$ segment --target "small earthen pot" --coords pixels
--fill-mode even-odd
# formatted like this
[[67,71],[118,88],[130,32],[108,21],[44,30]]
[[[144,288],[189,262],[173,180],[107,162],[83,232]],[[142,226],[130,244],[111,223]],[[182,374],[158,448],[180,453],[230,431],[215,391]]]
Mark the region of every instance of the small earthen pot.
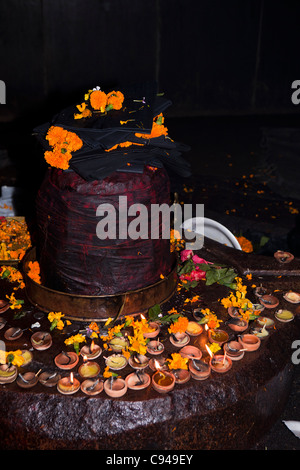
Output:
[[251,334],[253,334],[255,335],[262,340],[266,339],[269,335],[269,334],[268,330],[264,327],[253,327],[255,328],[251,329]]
[[94,361],[89,361],[82,364],[81,364],[78,370],[79,375],[83,378],[92,378],[97,376],[100,372],[100,368],[99,364]]
[[279,303],[279,299],[277,297],[270,295],[263,295],[260,299],[260,303],[265,307],[270,309],[275,308],[277,307]]
[[150,385],[151,381],[150,377],[148,374],[144,373],[138,375],[136,374],[138,373],[134,372],[130,374],[125,378],[125,380],[128,388],[129,388],[133,390],[140,390],[144,389]]
[[189,363],[189,369],[191,373],[192,378],[196,380],[205,380],[210,376],[211,370],[211,366],[210,361],[198,360],[190,360]]
[[57,385],[58,381],[61,379],[61,375],[56,372],[46,372],[48,371],[44,372],[39,376],[39,382],[43,385],[50,388]]
[[63,370],[69,370],[73,368],[78,364],[79,358],[77,354],[75,352],[71,351],[72,352],[62,353],[58,354],[54,359],[56,366]]
[[175,378],[175,383],[179,384],[183,384],[189,381],[191,377],[191,374],[189,370],[183,369],[176,369],[178,370],[173,370],[172,372]]
[[19,374],[16,383],[22,388],[31,388],[35,386],[37,384],[38,380],[38,376],[33,372],[27,372],[21,375]]
[[7,321],[7,320],[2,317],[0,317],[0,330],[6,325]]
[[217,343],[220,345],[228,341],[229,337],[228,333],[223,330],[219,329],[216,329],[212,330],[212,329],[208,331],[208,338],[211,343]]
[[160,327],[159,323],[155,322],[149,322],[149,327],[152,329],[154,329],[154,331],[145,333],[143,333],[143,336],[146,338],[153,338],[157,337],[160,331]]
[[299,293],[290,291],[291,292],[286,292],[283,296],[285,300],[291,303],[296,304],[300,303],[300,295]]
[[226,353],[231,359],[231,360],[235,361],[239,360],[243,358],[245,353],[242,349],[243,349],[242,345],[237,341],[230,341],[224,345],[224,350]]
[[202,355],[202,353],[200,349],[196,347],[191,345],[186,345],[188,346],[185,346],[179,351],[182,357],[188,358],[191,359],[201,359]]
[[5,301],[7,300],[0,299],[0,313],[3,313],[8,310],[10,306],[9,302]]
[[275,260],[276,259],[278,262],[283,263],[287,263],[291,262],[294,258],[294,255],[288,252],[283,251],[279,250],[274,253]]
[[57,390],[61,393],[65,395],[70,395],[76,393],[80,388],[80,382],[75,378],[74,377],[73,382],[71,382],[69,377],[65,377],[61,379],[60,379],[57,384]]
[[23,332],[21,328],[16,327],[12,327],[5,331],[4,336],[6,340],[13,341],[19,339],[23,334]]
[[228,310],[228,314],[233,318],[241,318],[241,315],[238,307],[229,307]]
[[127,385],[124,379],[120,378],[113,379],[109,378],[111,379],[107,379],[104,383],[104,390],[108,396],[116,398],[123,396],[127,391]]
[[242,319],[239,319],[235,318],[228,322],[228,326],[234,331],[238,332],[242,332],[246,330],[248,327],[248,322]]
[[164,350],[164,345],[160,342],[157,340],[152,340],[147,344],[146,348],[149,354],[156,355],[157,355],[161,354]]
[[198,323],[193,321],[189,321],[188,324],[186,331],[190,336],[197,336],[201,334],[203,330],[203,327]]
[[271,295],[271,291],[268,289],[262,286],[259,286],[255,288],[254,293],[259,299],[263,296],[266,295]]
[[86,356],[87,359],[95,359],[100,356],[102,352],[102,348],[97,344],[93,344],[92,348],[92,350],[90,346],[86,345],[83,346],[80,351],[81,356]]
[[244,334],[239,337],[239,342],[241,343],[242,347],[248,351],[255,351],[260,347],[261,341],[259,337],[255,335],[251,334]]
[[51,333],[39,331],[33,334],[30,339],[32,345],[34,349],[39,350],[45,350],[51,347],[52,343],[52,338],[50,334]]
[[270,318],[264,316],[260,316],[256,319],[256,323],[262,327],[268,328],[272,328],[274,325],[274,320]]
[[172,344],[177,347],[183,347],[183,346],[188,344],[190,340],[190,338],[188,334],[186,333],[176,332],[178,333],[172,334],[170,335],[169,339]]
[[147,356],[139,354],[135,354],[131,356],[130,357],[128,361],[130,366],[135,369],[143,369],[147,367],[149,363],[149,359]]
[[160,393],[167,393],[174,389],[175,383],[175,378],[173,374],[167,371],[156,371],[152,376],[152,385],[154,389]]
[[98,395],[103,389],[103,383],[101,380],[97,379],[98,380],[93,380],[87,379],[82,383],[80,389],[81,387],[82,392],[90,396]]
[[12,365],[10,366],[7,364],[2,364],[4,365],[0,365],[0,384],[10,383],[14,382],[17,376],[17,370],[16,366]]
[[211,369],[216,372],[220,373],[224,373],[230,370],[232,366],[232,361],[230,357],[221,355],[216,355],[212,358],[211,363]]

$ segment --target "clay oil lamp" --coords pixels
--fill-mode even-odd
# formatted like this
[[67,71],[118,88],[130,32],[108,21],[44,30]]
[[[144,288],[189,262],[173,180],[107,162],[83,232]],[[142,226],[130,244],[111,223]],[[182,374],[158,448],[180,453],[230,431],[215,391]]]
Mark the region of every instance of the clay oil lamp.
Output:
[[271,291],[270,290],[266,288],[261,285],[257,287],[256,287],[254,291],[255,296],[259,298],[259,299],[263,296],[267,295],[271,295]]
[[21,328],[17,327],[10,327],[4,334],[4,336],[7,340],[12,341],[19,339],[23,334],[23,330]]
[[0,317],[0,330],[6,325],[7,321],[8,320],[6,320],[2,317]]
[[125,379],[128,388],[134,390],[141,390],[146,388],[150,385],[151,381],[150,376],[143,371],[135,371],[127,376]]
[[124,368],[127,364],[128,362],[125,356],[121,354],[112,354],[112,355],[105,358],[106,366],[113,370],[120,370]]
[[188,346],[185,346],[179,351],[182,357],[188,358],[191,359],[196,359],[200,360],[202,356],[202,353],[200,349],[195,346],[190,345],[186,345]]
[[183,384],[189,381],[191,377],[191,374],[189,370],[183,369],[174,369],[172,372],[175,378],[175,383],[179,384]]
[[174,375],[170,372],[166,370],[163,371],[160,367],[158,362],[156,360],[156,365],[157,369],[156,371],[152,376],[152,385],[155,390],[160,393],[167,393],[174,389],[175,383],[175,379]]
[[230,357],[225,352],[224,355],[214,355],[211,360],[211,369],[216,372],[219,373],[225,373],[231,369],[232,365],[232,361]]
[[124,336],[115,336],[109,343],[109,345],[113,352],[121,352],[122,350],[127,348],[129,343],[128,342],[127,338]]
[[177,332],[175,333],[171,333],[169,339],[172,344],[177,347],[182,347],[187,344],[189,343],[190,339],[189,335],[187,333],[181,332]]
[[79,375],[83,378],[92,378],[97,376],[100,372],[100,368],[99,364],[94,361],[88,361],[87,357],[85,355],[83,358],[83,365],[82,363],[78,370]]
[[153,358],[151,358],[149,362],[149,366],[152,371],[156,371],[157,369],[156,363],[158,363],[160,369],[162,370],[166,370],[168,369],[167,362],[166,358],[162,356],[155,359]]
[[61,375],[55,371],[56,372],[50,372],[44,371],[46,372],[41,373],[39,377],[39,382],[43,385],[47,387],[51,387],[56,386],[58,382],[61,378]]
[[111,397],[116,398],[123,396],[127,391],[127,385],[125,380],[119,377],[114,377],[112,376],[104,382],[104,389],[105,393]]
[[211,329],[209,330],[208,331],[208,338],[211,343],[217,343],[220,345],[228,341],[229,337],[228,333],[223,330],[219,329]]
[[190,335],[191,336],[197,336],[201,334],[203,330],[203,327],[198,323],[193,321],[189,321],[188,324],[186,331],[186,333]]
[[90,345],[85,345],[81,348],[80,353],[84,358],[85,355],[87,359],[95,359],[100,356],[102,352],[102,348],[92,340]]
[[232,340],[227,343],[225,343],[224,348],[224,350],[226,354],[231,360],[235,361],[239,360],[243,358],[245,353],[245,350],[239,342],[237,341]]
[[8,310],[10,306],[9,302],[5,301],[7,300],[0,299],[0,313],[3,313]]
[[247,350],[245,351],[256,351],[260,346],[261,342],[260,337],[259,339],[257,335],[252,334],[248,333],[250,334],[244,334],[239,336],[239,339],[238,339],[243,348]]
[[98,395],[103,389],[103,383],[98,377],[96,380],[86,379],[81,385],[81,390],[86,394],[91,396]]
[[274,256],[275,258],[278,262],[283,263],[287,263],[291,262],[294,258],[294,254],[293,256],[291,253],[280,250],[279,250],[274,253]]
[[189,369],[191,373],[191,377],[195,379],[196,380],[205,380],[210,376],[211,370],[211,366],[210,362],[211,360],[212,354],[208,346],[206,344],[206,349],[208,353],[208,355],[207,355],[201,359],[191,359],[189,362]]
[[195,308],[193,311],[193,316],[197,322],[198,321],[199,321],[203,319],[205,315],[201,310],[203,309],[200,308]]
[[[148,323],[149,331],[143,332],[143,336],[146,338],[156,338],[158,335],[160,331],[160,325],[158,322],[154,321],[151,321]],[[144,315],[141,314],[141,320],[144,321],[146,320],[144,316]]]
[[255,326],[252,330],[251,328],[251,333],[255,335],[262,340],[266,339],[269,335],[268,329],[267,331],[265,324],[262,328],[256,327]]
[[262,312],[265,308],[265,306],[262,306],[264,305],[257,303],[259,304],[252,304],[252,310],[255,312]]
[[58,367],[63,370],[69,370],[73,368],[78,364],[79,358],[76,352],[70,351],[72,352],[66,352],[62,351],[61,353],[56,356],[54,360],[57,367]]
[[158,339],[156,340],[152,340],[148,343],[146,347],[148,352],[149,353],[153,355],[157,355],[161,354],[164,350],[164,346]]
[[59,380],[57,384],[57,390],[61,393],[65,395],[68,395],[76,393],[79,390],[80,386],[80,382],[75,378],[74,377],[73,372],[71,372],[69,377],[64,377]]
[[128,361],[131,367],[138,370],[146,368],[149,364],[149,359],[147,356],[135,353],[134,354],[130,356],[129,361]]
[[232,306],[228,308],[228,315],[229,313],[230,317],[235,318],[241,318],[241,316],[240,309],[238,307],[234,307]]
[[275,313],[275,317],[277,320],[286,323],[284,322],[289,322],[293,320],[294,319],[294,315],[291,311],[284,309],[280,309]]
[[272,295],[263,295],[260,299],[260,303],[265,307],[270,309],[275,308],[277,307],[279,303],[279,299],[276,297]]
[[33,334],[30,339],[32,345],[34,349],[39,350],[45,350],[51,347],[52,343],[52,338],[50,334],[51,333],[39,331]]
[[0,384],[11,383],[15,381],[17,376],[17,367],[11,364],[1,364],[0,367]]
[[256,319],[256,323],[262,327],[269,328],[270,328],[274,326],[274,320],[268,317],[264,316],[260,316]]
[[237,332],[241,332],[245,331],[248,327],[248,322],[245,320],[241,318],[231,318],[227,323],[227,324],[232,330]]
[[35,386],[37,384],[38,380],[38,376],[41,370],[40,369],[37,373],[31,372],[27,372],[23,374],[19,373],[16,381],[18,385],[22,388],[31,388]]
[[296,304],[300,303],[300,295],[299,293],[290,291],[290,292],[285,293],[283,296],[285,300],[291,303]]

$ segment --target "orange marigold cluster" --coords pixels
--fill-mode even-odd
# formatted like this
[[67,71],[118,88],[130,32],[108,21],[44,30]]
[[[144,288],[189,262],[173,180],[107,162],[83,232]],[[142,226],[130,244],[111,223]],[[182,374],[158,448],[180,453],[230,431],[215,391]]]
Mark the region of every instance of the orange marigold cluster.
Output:
[[242,251],[249,253],[253,252],[253,247],[252,243],[248,239],[243,236],[238,236],[240,237],[236,237],[241,247]]
[[186,331],[188,324],[188,318],[181,316],[180,316],[168,329],[169,333],[174,333],[172,334],[179,333],[183,333]]
[[89,105],[93,110],[103,113],[112,110],[119,110],[122,108],[124,97],[123,93],[119,91],[112,91],[107,94],[98,88],[91,90],[85,94],[85,101],[79,105],[77,105],[77,109],[81,112],[74,114],[74,119],[79,119],[91,117],[93,112],[89,109]]
[[76,133],[70,132],[58,126],[51,126],[47,133],[46,138],[53,150],[45,152],[44,156],[47,163],[52,166],[58,168],[65,170],[69,168],[69,161],[72,157],[72,152],[79,150],[83,144],[82,140],[78,137]]
[[40,273],[40,267],[38,262],[37,261],[31,262],[33,261],[29,261],[28,264],[28,270],[27,274],[31,279],[39,284],[41,284]]

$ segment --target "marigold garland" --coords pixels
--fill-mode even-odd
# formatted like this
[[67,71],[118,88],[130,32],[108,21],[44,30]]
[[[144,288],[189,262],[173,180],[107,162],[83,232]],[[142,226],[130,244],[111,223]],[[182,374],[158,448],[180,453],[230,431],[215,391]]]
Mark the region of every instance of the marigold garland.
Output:
[[29,261],[28,264],[28,270],[27,275],[34,281],[39,284],[41,284],[40,271],[40,267],[38,262],[36,261]]
[[112,110],[120,110],[122,107],[124,99],[124,94],[120,91],[112,91],[107,94],[98,87],[96,87],[84,95],[84,102],[76,106],[80,112],[74,114],[74,119],[79,119],[92,117],[93,111],[104,113]]

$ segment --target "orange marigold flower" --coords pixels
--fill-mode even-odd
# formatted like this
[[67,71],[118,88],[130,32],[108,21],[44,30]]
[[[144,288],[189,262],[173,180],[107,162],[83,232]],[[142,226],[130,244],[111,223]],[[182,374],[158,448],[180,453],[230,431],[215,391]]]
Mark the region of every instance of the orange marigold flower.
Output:
[[167,135],[168,133],[168,129],[163,125],[164,121],[164,118],[161,112],[159,115],[154,118],[151,133],[149,134],[135,133],[136,138],[137,137],[146,139],[158,137],[162,135]]
[[31,279],[39,284],[41,284],[40,275],[40,267],[38,262],[37,261],[31,262],[33,261],[29,261],[28,266],[29,269],[27,273],[28,275]]
[[178,332],[183,333],[186,331],[188,324],[188,320],[187,318],[182,316],[183,317],[178,317],[178,319],[171,325],[169,329],[168,328],[169,333],[174,333],[174,334]]
[[90,103],[93,109],[98,110],[99,110],[104,113],[107,102],[107,96],[103,91],[99,90],[94,90],[90,95]]
[[243,236],[238,236],[240,237],[236,237],[241,247],[242,251],[246,252],[248,253],[253,252],[253,247],[252,243],[248,239]]
[[122,106],[124,99],[124,95],[119,91],[111,91],[111,92],[107,94],[107,106],[111,109],[119,110],[123,107]]

